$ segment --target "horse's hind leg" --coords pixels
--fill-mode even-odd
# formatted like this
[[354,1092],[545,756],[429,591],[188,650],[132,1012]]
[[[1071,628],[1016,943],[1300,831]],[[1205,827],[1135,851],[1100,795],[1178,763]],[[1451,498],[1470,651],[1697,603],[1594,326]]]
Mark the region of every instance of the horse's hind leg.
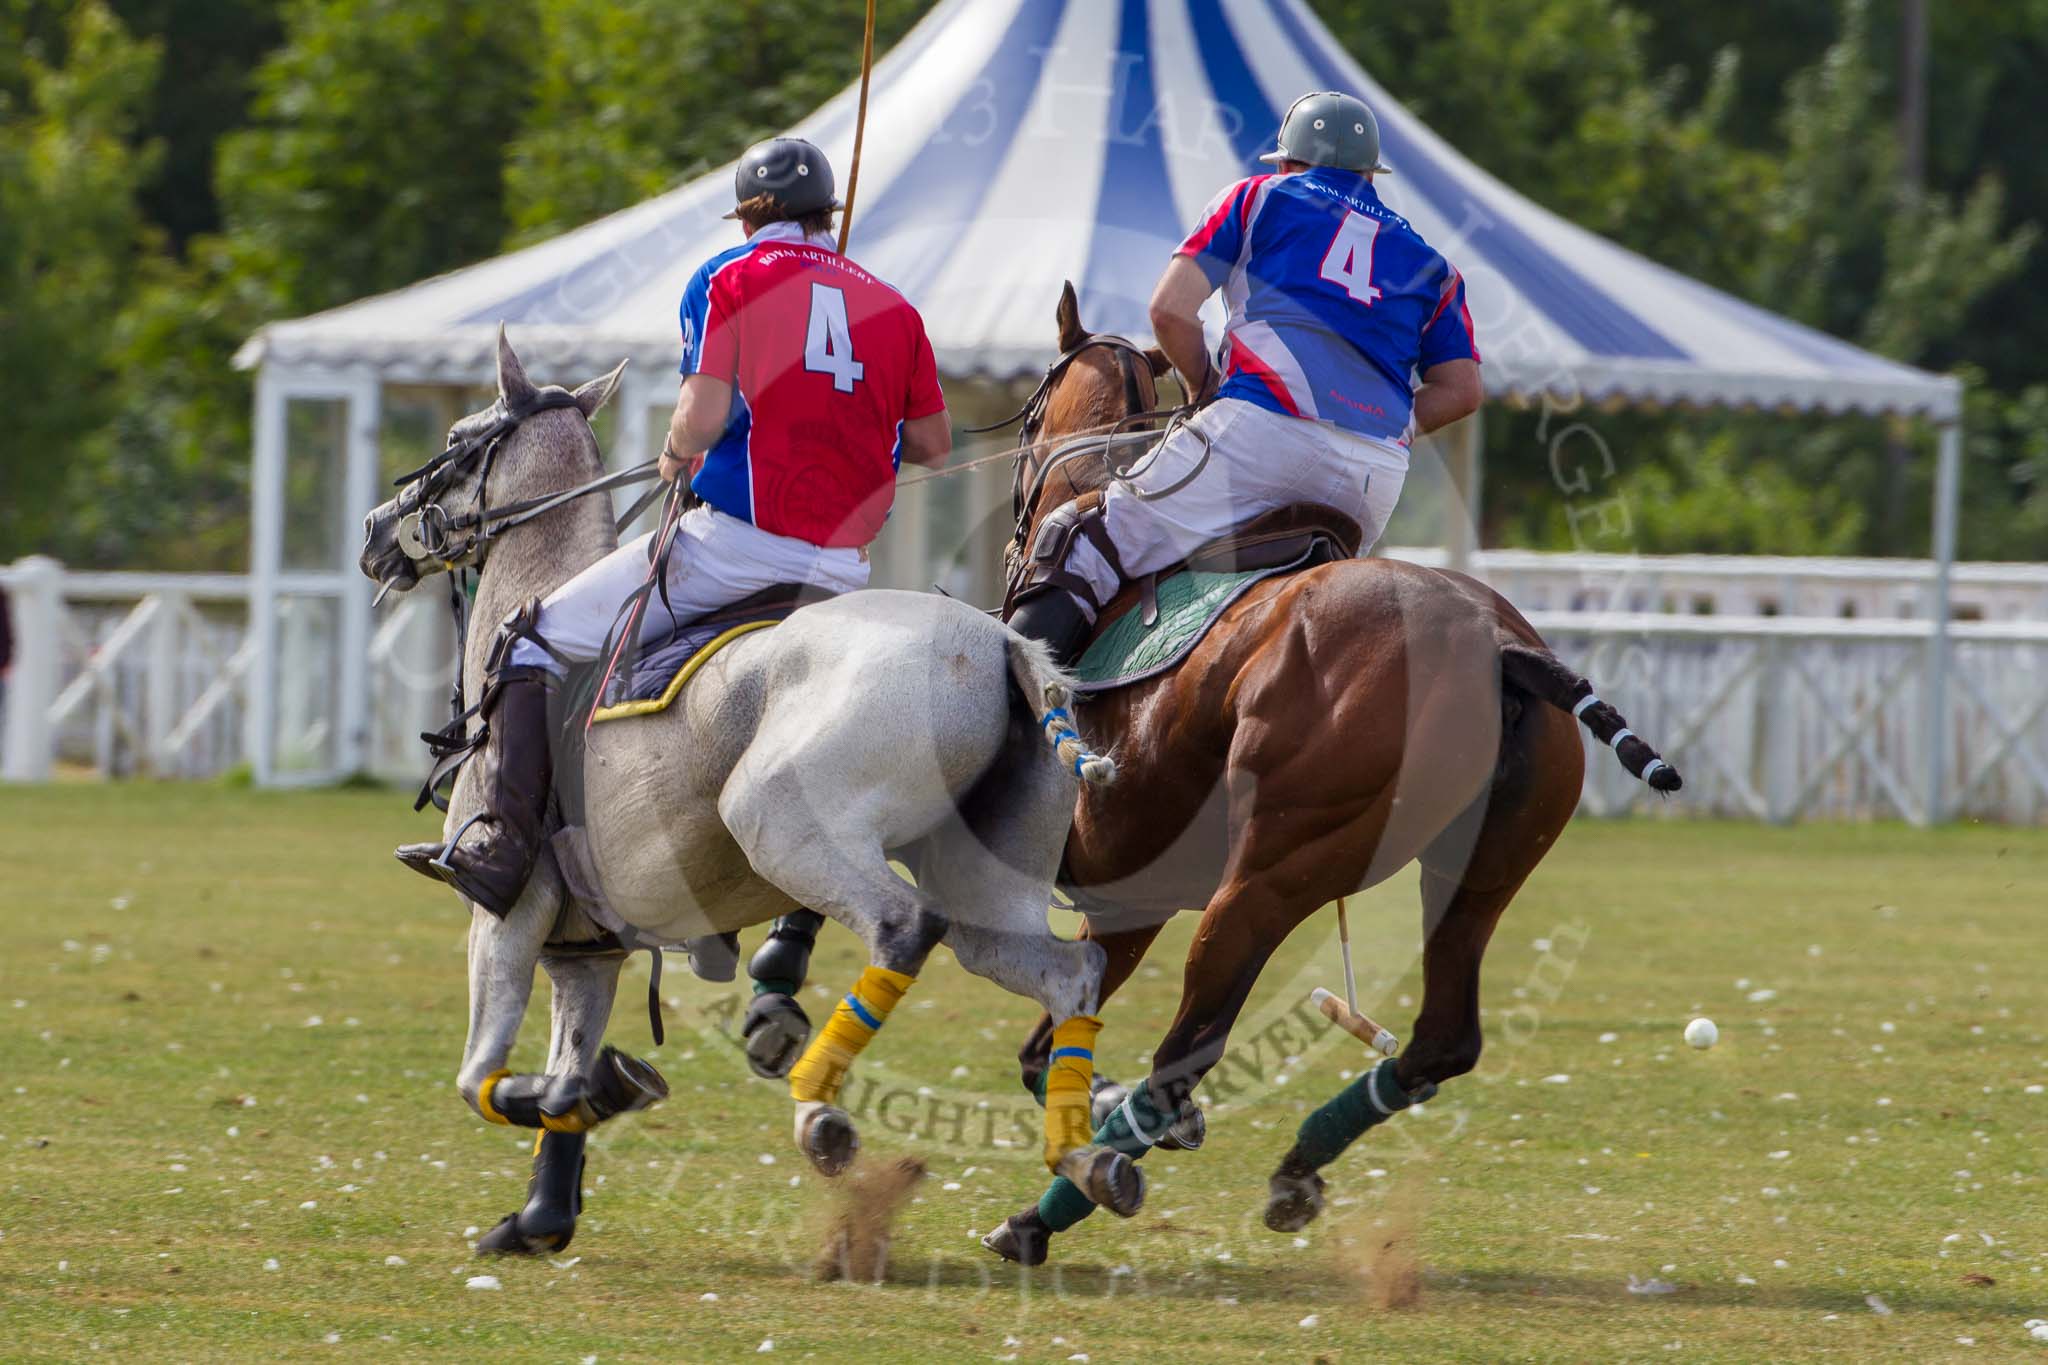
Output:
[[1433,1094],[1441,1083],[1474,1069],[1481,1053],[1480,982],[1482,959],[1500,917],[1571,816],[1580,779],[1576,733],[1557,719],[1563,713],[1539,712],[1529,718],[1536,728],[1513,738],[1519,751],[1503,764],[1502,780],[1432,842],[1421,858],[1424,919],[1424,996],[1409,1044],[1397,1058],[1383,1060],[1303,1121],[1295,1144],[1270,1178],[1266,1223],[1276,1231],[1297,1231],[1315,1218],[1322,1206],[1323,1181],[1318,1173],[1368,1129]]
[[[1200,919],[1187,960],[1180,1008],[1155,1053],[1151,1073],[1096,1132],[1095,1140],[1139,1158],[1178,1124],[1193,1133],[1191,1093],[1222,1057],[1231,1030],[1270,954],[1306,916],[1355,885],[1385,814],[1371,804],[1350,818],[1333,822],[1320,836],[1304,840],[1283,814],[1262,812],[1248,819],[1232,853],[1219,889]],[[1094,1211],[1084,1193],[1057,1179],[1036,1206],[1013,1216],[982,1240],[985,1246],[1007,1259],[1033,1265],[1045,1260],[1051,1235],[1073,1226]]]
[[[543,1130],[537,1137],[527,1202],[521,1210],[507,1216],[478,1241],[478,1251],[520,1254],[552,1254],[569,1246],[580,1211],[587,1131]],[[604,953],[547,953],[540,962],[552,982],[551,1041],[546,1071],[550,1077],[595,1075],[604,1060],[602,1038],[611,1013],[624,952]]]
[[[1164,918],[1129,930],[1098,931],[1092,923],[1083,923],[1082,939],[1100,944],[1106,956],[1101,985],[1098,1012],[1133,973],[1165,924]],[[1055,1024],[1050,1013],[1042,1014],[1019,1050],[1020,1080],[1024,1088],[1042,1101]],[[1097,1073],[1095,1091],[1099,1098],[1106,1089],[1114,1092],[1111,1104],[1120,1101],[1125,1089]],[[1098,1113],[1095,1117],[1098,1124],[1107,1114]]]
[[1098,1201],[1124,1217],[1134,1214],[1144,1201],[1143,1179],[1127,1155],[1095,1145],[1091,1098],[1106,955],[1101,945],[1085,940],[1065,941],[1052,934],[1047,919],[1049,894],[1072,818],[1073,796],[1070,778],[1043,757],[1036,726],[1024,708],[1016,707],[1002,752],[957,806],[957,817],[921,841],[914,860],[920,884],[952,921],[947,940],[964,968],[1043,1005],[1050,1025],[1044,1095],[1044,1158],[1049,1170],[1066,1175]]
[[796,1145],[823,1175],[841,1174],[858,1153],[859,1138],[849,1116],[836,1103],[850,1067],[886,1021],[950,926],[928,897],[895,873],[868,830],[824,827],[788,815],[810,809],[800,794],[790,799],[772,781],[729,784],[721,815],[729,829],[737,833],[756,872],[793,898],[830,916],[862,936],[870,951],[870,963],[789,1071],[790,1092],[796,1103]]

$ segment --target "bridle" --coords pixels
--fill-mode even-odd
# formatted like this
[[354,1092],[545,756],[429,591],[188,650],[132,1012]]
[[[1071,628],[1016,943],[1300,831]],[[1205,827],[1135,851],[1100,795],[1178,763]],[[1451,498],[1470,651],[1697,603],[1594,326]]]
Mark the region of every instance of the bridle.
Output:
[[[494,538],[574,500],[657,478],[659,461],[651,461],[562,490],[493,507],[489,503],[489,478],[507,439],[528,419],[543,412],[579,407],[573,392],[551,385],[518,404],[508,405],[490,423],[394,481],[402,488],[396,537],[398,548],[412,560],[438,560],[448,572],[456,661],[450,700],[451,719],[441,730],[421,734],[435,758],[414,807],[447,809],[443,788],[483,738],[484,730],[469,735],[467,723],[482,707],[482,699],[465,707],[465,663],[470,622],[464,569],[480,570]],[[451,517],[435,500],[480,461],[475,512]],[[622,532],[664,491],[659,484],[635,502],[616,522]],[[388,581],[377,593],[378,604],[393,587]]]
[[[1151,430],[1133,430],[1142,425],[1185,418],[1193,409],[1192,403],[1173,408],[1148,407],[1144,389],[1151,378],[1151,359],[1146,350],[1127,338],[1111,334],[1091,334],[1056,358],[1019,411],[1001,422],[969,430],[972,434],[995,431],[1021,421],[1018,446],[1013,461],[1013,558],[1027,551],[1033,512],[1053,473],[1076,459],[1091,456],[1103,458],[1113,478],[1123,478],[1135,471],[1119,468],[1109,457],[1128,446],[1153,444],[1161,434]],[[1081,355],[1094,348],[1109,349],[1116,359],[1122,379],[1124,415],[1106,429],[1076,434],[1050,446],[1038,437],[1054,387]],[[1045,452],[1043,459],[1032,458],[1037,452]]]
[[[495,420],[394,481],[397,486],[410,489],[401,499],[395,535],[399,549],[412,560],[434,560],[451,570],[462,566],[480,567],[494,537],[581,497],[655,479],[659,462],[651,461],[553,493],[492,507],[488,495],[489,478],[506,439],[528,419],[543,412],[578,407],[574,393],[551,385],[516,405],[506,406]],[[480,460],[482,465],[477,488],[477,509],[458,517],[449,515],[435,499]],[[637,517],[649,500],[643,497],[623,521]]]

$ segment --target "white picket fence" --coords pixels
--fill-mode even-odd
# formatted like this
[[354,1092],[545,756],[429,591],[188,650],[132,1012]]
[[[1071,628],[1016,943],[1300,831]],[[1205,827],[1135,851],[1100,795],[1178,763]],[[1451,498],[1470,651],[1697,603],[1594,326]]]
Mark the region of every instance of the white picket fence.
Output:
[[[1874,620],[1925,620],[1931,618],[1936,594],[1936,565],[1929,560],[1690,555],[1644,556],[1492,550],[1473,555],[1472,569],[1525,612],[1605,612],[1745,617],[1787,617]],[[2048,563],[1956,563],[1951,578],[1951,614],[1958,621],[2048,621]],[[1393,548],[1379,553],[1435,567],[1446,566],[1448,553],[1436,548]]]
[[[2048,565],[1957,565],[1955,622],[1942,725],[1941,811],[1927,809],[1931,565],[1895,561],[1663,559],[1486,552],[1474,567],[1519,604],[1563,658],[1589,676],[1688,776],[1684,798],[1663,803],[1601,753],[1591,753],[1584,809],[1595,815],[1644,808],[1765,820],[1966,817],[2023,825],[2048,821]],[[207,776],[235,766],[247,751],[249,643],[246,581],[233,575],[73,574],[34,558],[0,571],[12,602],[18,647],[0,731],[0,778],[38,781],[65,765],[109,775]],[[419,593],[386,609],[370,639],[369,767],[381,777],[413,778],[423,766],[416,733],[444,717],[449,676],[445,602],[438,593]],[[292,701],[323,686],[304,672],[279,697],[281,750],[319,751],[331,709]],[[1434,552],[1398,550],[1394,554],[1428,563]]]

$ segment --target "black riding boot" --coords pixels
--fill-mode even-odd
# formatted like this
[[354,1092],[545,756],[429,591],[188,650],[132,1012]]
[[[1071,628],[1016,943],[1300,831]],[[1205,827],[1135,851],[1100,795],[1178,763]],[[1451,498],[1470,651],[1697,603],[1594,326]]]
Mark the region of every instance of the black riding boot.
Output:
[[1063,668],[1070,667],[1079,659],[1093,633],[1093,624],[1082,606],[1066,592],[1055,588],[1048,588],[1025,600],[1007,620],[1009,627],[1025,637],[1041,641],[1049,647],[1056,662]]
[[541,849],[552,774],[548,703],[551,680],[540,670],[507,673],[484,720],[489,733],[478,760],[483,812],[460,831],[444,859],[440,843],[411,844],[396,850],[399,860],[415,870],[445,880],[472,901],[503,919],[520,898]]

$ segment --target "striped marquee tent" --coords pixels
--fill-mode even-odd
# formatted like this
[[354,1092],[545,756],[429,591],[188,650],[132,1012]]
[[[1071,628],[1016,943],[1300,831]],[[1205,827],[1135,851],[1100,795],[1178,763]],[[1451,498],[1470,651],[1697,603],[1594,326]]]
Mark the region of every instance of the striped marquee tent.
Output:
[[[1171,249],[1221,186],[1255,170],[1292,98],[1312,88],[1350,89],[1378,111],[1389,165],[1382,195],[1464,271],[1492,398],[1916,415],[1943,427],[1936,552],[1945,562],[1951,545],[1961,390],[1956,381],[1899,365],[1701,285],[1559,219],[1488,175],[1422,124],[1335,42],[1304,0],[944,0],[877,65],[851,248],[864,264],[900,287],[923,310],[942,369],[955,380],[1034,376],[1054,352],[1053,310],[1063,280],[1076,282],[1091,327],[1143,335],[1149,290]],[[735,239],[730,166],[549,241],[390,293],[261,330],[237,358],[259,368],[254,565],[268,622],[280,591],[306,591],[331,601],[344,671],[372,628],[367,600],[349,562],[354,522],[374,500],[389,395],[485,382],[500,320],[537,372],[571,380],[632,360],[613,447],[623,463],[655,447],[676,386],[677,302],[694,266]],[[818,142],[846,175],[857,94],[851,88],[790,131]],[[316,767],[351,768],[365,707],[342,700],[334,717],[338,748]],[[342,470],[322,486],[333,503],[295,510],[300,454]],[[274,749],[258,744],[258,772],[272,774]]]

